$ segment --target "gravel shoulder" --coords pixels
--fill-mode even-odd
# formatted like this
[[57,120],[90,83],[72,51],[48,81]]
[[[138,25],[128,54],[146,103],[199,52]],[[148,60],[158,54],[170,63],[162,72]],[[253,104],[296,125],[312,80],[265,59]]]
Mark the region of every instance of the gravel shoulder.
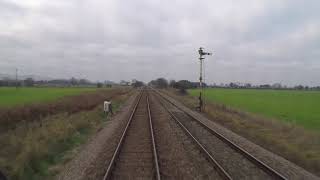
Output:
[[130,114],[134,101],[138,94],[136,93],[128,99],[122,106],[119,110],[106,124],[103,128],[99,130],[97,134],[93,135],[86,144],[82,145],[81,150],[77,156],[73,158],[70,162],[66,164],[64,169],[55,179],[62,180],[78,180],[101,179],[105,172],[108,164],[112,156],[122,132],[121,130],[125,124]]

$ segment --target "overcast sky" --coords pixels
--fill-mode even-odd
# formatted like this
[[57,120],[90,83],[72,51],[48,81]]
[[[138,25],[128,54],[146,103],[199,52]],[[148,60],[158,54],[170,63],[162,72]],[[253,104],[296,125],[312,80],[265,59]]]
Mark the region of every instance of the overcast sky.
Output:
[[214,53],[205,60],[206,80],[209,83],[247,82],[257,84],[278,82],[290,85],[298,84],[311,85],[320,85],[320,0],[226,0],[222,1],[206,0],[54,0],[0,0],[0,73],[13,73],[16,66],[22,74],[32,74],[56,78],[84,77],[94,80],[111,80],[118,81],[122,79],[129,80],[135,78],[146,82],[157,77],[164,77],[168,79],[186,79],[194,81],[198,80],[199,66],[197,50],[200,46]]

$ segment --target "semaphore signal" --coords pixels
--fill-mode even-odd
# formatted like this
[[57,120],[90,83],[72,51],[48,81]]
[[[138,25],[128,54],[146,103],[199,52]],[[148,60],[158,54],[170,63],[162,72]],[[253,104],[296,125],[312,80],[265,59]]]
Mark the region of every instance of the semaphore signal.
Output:
[[204,56],[207,55],[212,55],[212,53],[206,52],[204,52],[204,48],[200,47],[198,51],[200,58],[199,56],[200,64],[200,71],[199,84],[200,88],[199,101],[199,107],[198,107],[200,112],[204,111],[203,110],[203,60],[205,59]]

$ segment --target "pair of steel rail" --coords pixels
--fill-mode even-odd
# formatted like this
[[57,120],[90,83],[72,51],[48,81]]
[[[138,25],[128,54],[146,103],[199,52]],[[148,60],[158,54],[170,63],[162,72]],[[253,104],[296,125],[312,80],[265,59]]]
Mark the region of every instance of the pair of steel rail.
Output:
[[148,94],[147,92],[143,92],[146,90],[141,90],[140,94],[136,103],[135,104],[125,128],[122,134],[116,149],[113,155],[106,172],[103,178],[103,180],[107,180],[111,178],[113,169],[115,165],[115,163],[120,153],[120,151],[123,145],[125,137],[127,136],[128,129],[129,129],[135,113],[143,95],[143,93],[146,93],[147,98],[146,100],[148,112],[149,122],[150,134],[152,142],[152,148],[153,154],[154,166],[156,170],[155,174],[155,178],[158,180],[160,180],[160,172],[159,168],[157,151],[156,146],[154,134],[152,119]]
[[[223,135],[211,128],[206,125],[196,118],[191,114],[182,109],[166,97],[156,90],[152,89],[155,92],[163,99],[168,102],[172,105],[180,110],[211,133],[220,139],[224,142],[229,146],[241,154],[264,171],[274,178],[279,179],[286,180],[287,178],[260,160],[255,157],[251,154],[233,142]],[[221,177],[229,180],[233,179],[224,168],[220,165],[203,145],[197,139],[181,122],[168,108],[166,105],[159,100],[159,101],[164,108],[190,138],[195,142],[202,152],[206,155],[207,159],[211,162],[216,170],[220,173]],[[118,158],[120,151],[134,115],[140,102],[142,96],[145,90],[142,90],[135,105],[124,130],[121,137],[116,149],[110,162],[104,177],[103,180],[110,179],[117,157]],[[154,166],[156,170],[155,175],[155,179],[160,180],[161,179],[158,161],[158,158],[156,146],[153,129],[152,119],[149,101],[148,94],[146,91],[147,95],[147,103],[150,131],[152,141],[153,153]]]
[[[205,124],[196,118],[188,112],[187,112],[175,104],[170,100],[159,92],[157,90],[153,89],[157,94],[172,105],[177,108],[184,113],[189,117],[206,129],[212,134],[214,135],[227,144],[227,145],[235,150],[241,154],[250,161],[256,165],[260,168],[265,172],[275,179],[277,179],[286,180],[287,178],[278,172],[274,169],[255,157],[247,151],[242,148],[236,144],[220,133],[209,127]],[[218,171],[224,179],[229,179],[229,180],[233,179],[227,172],[213,157],[199,141],[191,133],[181,122],[162,102],[162,105],[170,115],[188,135],[198,146],[202,152],[203,152]]]

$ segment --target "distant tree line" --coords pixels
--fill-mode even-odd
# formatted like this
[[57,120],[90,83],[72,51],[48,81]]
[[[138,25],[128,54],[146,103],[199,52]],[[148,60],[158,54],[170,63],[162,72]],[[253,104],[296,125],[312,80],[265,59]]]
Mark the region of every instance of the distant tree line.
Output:
[[320,86],[314,86],[312,87],[308,86],[298,85],[291,87],[285,86],[287,85],[282,85],[279,83],[269,84],[253,85],[249,83],[246,83],[232,82],[228,84],[222,84],[218,85],[214,84],[209,87],[224,88],[230,88],[247,89],[271,89],[294,90],[320,90]]
[[107,80],[103,82],[93,82],[87,79],[78,79],[73,77],[69,79],[62,79],[42,80],[35,80],[32,78],[26,78],[22,80],[20,79],[16,80],[11,78],[6,78],[0,79],[0,88],[1,86],[12,87],[17,87],[15,86],[22,87],[34,87],[32,86],[41,87],[97,87],[97,88],[117,86],[125,86],[140,87],[144,85],[144,83],[135,79],[134,78],[131,82],[122,80],[118,83],[116,83],[112,81]]
[[[148,84],[149,85],[158,88],[165,88],[169,87],[179,89],[188,89],[195,88],[199,87],[199,82],[193,82],[186,80],[178,80],[180,81],[171,80],[169,81],[164,78],[158,78],[158,79],[150,81]],[[205,83],[203,83],[203,87],[207,87],[207,84]]]
[[34,86],[35,82],[32,78],[27,78],[23,80],[14,80],[8,78],[0,80],[0,86],[5,86],[10,87],[10,86],[14,87],[12,86],[16,87],[15,86],[19,87],[22,86],[26,86],[30,87]]
[[[180,81],[170,80],[169,82],[164,78],[158,78],[158,79],[150,81],[148,84],[149,85],[158,88],[167,88],[169,87],[178,89],[182,90],[183,89],[190,89],[199,87],[199,82],[193,82],[186,80],[178,80]],[[207,87],[207,84],[205,83],[203,83],[203,87]]]
[[134,81],[131,85],[136,88],[139,87],[144,86],[144,83],[141,81],[135,80],[137,81]]
[[167,88],[168,86],[168,81],[164,78],[158,78],[158,79],[150,81],[148,84],[148,85],[158,88]]
[[[20,87],[25,86],[23,87],[44,86],[62,87],[83,86],[88,86],[93,87],[95,86],[99,88],[104,87],[110,87],[114,85],[126,86],[139,87],[144,86],[144,82],[133,79],[131,82],[122,80],[121,79],[120,83],[115,83],[111,81],[97,82],[92,82],[89,80],[82,78],[78,79],[73,77],[69,79],[38,80],[34,80],[33,78],[26,78],[22,80],[21,79],[17,80],[10,78],[6,78],[0,79],[0,86],[15,87],[15,86]],[[226,84],[216,84],[208,85],[205,83],[203,83],[203,87],[227,88],[242,89],[267,89],[300,90],[320,90],[320,86],[308,86],[298,85],[291,87],[286,86],[279,83],[269,84],[253,85],[250,83],[231,82]],[[186,89],[199,88],[199,82],[194,82],[187,80],[181,80],[177,81],[173,80],[168,81],[167,79],[163,78],[158,78],[151,81],[147,85],[158,88],[169,88],[167,87],[178,89],[182,91]]]
[[[291,87],[286,86],[279,83],[269,84],[253,85],[250,83],[231,82],[227,84],[221,84],[217,85],[217,84],[208,85],[205,83],[203,83],[203,87],[227,88],[242,89],[281,89],[286,90],[284,89],[291,90],[320,90],[320,86],[314,86],[312,87],[308,86],[298,85]],[[194,82],[186,80],[178,80],[180,81],[171,80],[169,81],[164,78],[159,78],[149,82],[148,85],[158,88],[166,88],[168,87],[178,89],[182,91],[186,89],[200,88],[199,87],[199,82]]]
[[35,80],[32,78],[28,78],[21,80],[20,79],[18,80],[8,78],[0,79],[0,86],[14,87],[15,86],[21,87],[22,86],[26,87],[41,86],[85,86],[93,86],[97,84],[85,79],[77,79],[72,77],[71,79],[63,79],[43,80]]

